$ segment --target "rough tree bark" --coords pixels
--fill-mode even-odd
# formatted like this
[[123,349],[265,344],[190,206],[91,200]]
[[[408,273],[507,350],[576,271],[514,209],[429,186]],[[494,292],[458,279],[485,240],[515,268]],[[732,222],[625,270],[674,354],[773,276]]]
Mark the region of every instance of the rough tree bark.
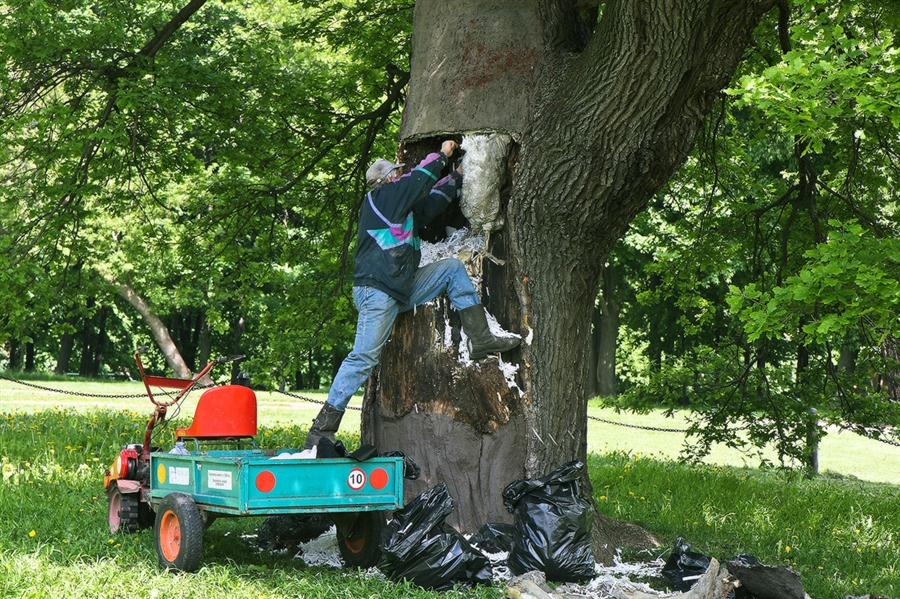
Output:
[[65,375],[68,370],[72,352],[74,345],[74,335],[70,332],[66,332],[61,335],[60,340],[60,349],[58,355],[58,360],[53,372],[58,375]]
[[[486,521],[509,521],[499,494],[515,478],[539,476],[567,461],[586,458],[587,408],[585,390],[589,369],[591,316],[606,257],[633,218],[685,160],[714,98],[729,82],[756,25],[775,0],[609,0],[594,28],[571,0],[417,0],[415,8],[410,90],[401,125],[401,158],[410,163],[428,150],[434,151],[446,135],[499,132],[512,136],[506,171],[508,184],[501,192],[502,229],[491,232],[489,252],[506,263],[481,262],[482,298],[504,327],[527,338],[520,351],[507,357],[517,365],[516,388],[509,387],[494,358],[463,365],[457,356],[458,321],[442,300],[399,319],[380,366],[367,385],[363,423],[363,438],[385,449],[404,449],[423,469],[422,481],[406,486],[410,498],[439,481],[446,481],[457,506],[449,522],[469,532]],[[628,530],[598,514],[594,547],[597,561],[610,562],[614,548],[628,546]],[[638,535],[637,544],[651,540]]]

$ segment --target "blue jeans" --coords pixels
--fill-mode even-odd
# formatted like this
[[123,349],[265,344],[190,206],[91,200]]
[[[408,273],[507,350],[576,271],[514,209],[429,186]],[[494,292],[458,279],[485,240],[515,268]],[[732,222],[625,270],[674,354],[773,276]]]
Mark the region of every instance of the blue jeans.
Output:
[[409,304],[404,305],[386,293],[372,287],[353,287],[354,300],[359,313],[358,317],[354,347],[342,364],[331,386],[327,401],[339,410],[344,411],[352,396],[365,382],[378,362],[383,348],[389,337],[398,314],[410,310],[446,292],[455,309],[460,310],[479,304],[480,300],[462,262],[454,258],[432,262],[416,270]]

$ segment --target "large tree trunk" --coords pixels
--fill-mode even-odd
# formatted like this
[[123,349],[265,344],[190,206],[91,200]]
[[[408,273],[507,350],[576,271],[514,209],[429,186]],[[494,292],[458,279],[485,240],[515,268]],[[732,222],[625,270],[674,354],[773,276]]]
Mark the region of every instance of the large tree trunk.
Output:
[[54,373],[61,376],[67,373],[72,352],[74,345],[74,335],[70,332],[67,331],[60,336],[60,347],[57,359],[57,363],[54,369]]
[[21,343],[17,340],[11,340],[9,343],[9,355],[8,368],[10,371],[20,369],[21,365],[21,349],[20,351]]
[[[481,262],[482,298],[503,326],[525,337],[521,350],[508,356],[518,368],[512,389],[495,358],[463,365],[456,354],[457,325],[454,312],[441,301],[399,318],[379,368],[367,386],[362,434],[381,448],[405,450],[422,468],[424,480],[407,486],[410,496],[439,481],[447,482],[457,506],[450,522],[468,532],[487,521],[509,521],[498,492],[515,478],[540,476],[568,461],[586,458],[587,398],[592,313],[606,257],[633,218],[684,161],[716,94],[729,83],[752,31],[774,0],[609,0],[593,36],[569,0],[418,0],[415,7],[411,85],[403,119],[404,161],[411,162],[430,146],[433,152],[448,133],[504,132],[511,137],[500,201],[500,218],[492,221],[489,252],[506,263]],[[611,520],[599,515],[594,547],[597,561],[610,562],[613,549],[630,545]]]
[[68,371],[73,348],[74,350],[75,337],[73,332],[77,323],[77,318],[71,315],[67,320],[67,330],[60,337],[60,345],[57,359],[57,363],[54,369],[55,374],[64,376]]
[[[79,375],[83,377],[89,377],[93,376],[92,367],[94,353],[97,340],[97,336],[94,323],[94,318],[91,316],[84,316],[81,335],[81,344],[79,368]],[[87,300],[88,313],[92,312],[92,309],[96,302],[95,298],[92,297]]]
[[103,362],[105,348],[108,338],[106,328],[108,309],[106,306],[102,306],[98,312],[96,317],[97,321],[97,327],[93,352],[91,359],[91,376],[96,377],[100,375]]
[[592,334],[590,347],[589,364],[589,377],[586,386],[586,392],[589,397],[596,397],[599,393],[599,369],[601,317],[601,309],[596,305],[592,313]]
[[35,368],[35,346],[33,341],[30,341],[25,344],[25,359],[24,368],[25,372],[34,372]]

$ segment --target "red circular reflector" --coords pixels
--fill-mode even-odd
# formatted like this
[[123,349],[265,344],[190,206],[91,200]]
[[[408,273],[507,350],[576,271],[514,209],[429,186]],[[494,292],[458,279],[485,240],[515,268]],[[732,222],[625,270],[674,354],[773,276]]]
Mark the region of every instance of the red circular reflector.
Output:
[[256,487],[260,492],[265,493],[272,491],[276,483],[275,475],[270,471],[265,470],[258,474],[255,481]]
[[114,469],[117,473],[118,478],[126,478],[128,470],[128,461],[127,457],[120,453],[116,460],[115,464]]
[[370,484],[375,490],[380,490],[387,486],[388,482],[388,474],[383,468],[376,468],[371,473],[369,477]]

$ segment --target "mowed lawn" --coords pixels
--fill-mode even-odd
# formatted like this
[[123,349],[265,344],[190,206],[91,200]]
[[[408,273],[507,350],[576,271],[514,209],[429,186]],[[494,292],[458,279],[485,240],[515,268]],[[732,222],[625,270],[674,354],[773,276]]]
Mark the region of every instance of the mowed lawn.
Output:
[[[236,599],[316,597],[430,599],[449,595],[386,580],[376,571],[354,571],[309,563],[290,552],[260,552],[253,537],[259,518],[223,519],[204,533],[202,569],[193,575],[173,575],[157,567],[153,530],[110,536],[106,523],[107,502],[102,487],[102,473],[123,444],[139,441],[152,407],[140,383],[106,383],[66,380],[33,383],[41,388],[0,379],[0,597],[179,597],[202,599],[226,596]],[[697,551],[726,560],[739,553],[751,553],[768,565],[788,565],[800,573],[807,592],[815,599],[840,599],[872,593],[900,598],[900,448],[845,433],[830,433],[821,446],[820,464],[827,475],[808,480],[801,472],[756,468],[760,458],[718,448],[703,466],[675,462],[684,445],[684,418],[664,418],[660,412],[638,417],[590,406],[588,464],[595,502],[606,515],[643,526],[661,541],[656,553],[624,556],[632,563],[666,555],[677,536],[683,537]],[[326,394],[259,392],[259,444],[265,448],[298,447]],[[199,394],[192,396],[178,413],[173,409],[158,441],[162,447],[172,445],[172,428],[189,424]],[[339,434],[349,446],[358,444],[359,410],[350,409]],[[465,591],[473,599],[498,599],[506,594],[503,584]]]

